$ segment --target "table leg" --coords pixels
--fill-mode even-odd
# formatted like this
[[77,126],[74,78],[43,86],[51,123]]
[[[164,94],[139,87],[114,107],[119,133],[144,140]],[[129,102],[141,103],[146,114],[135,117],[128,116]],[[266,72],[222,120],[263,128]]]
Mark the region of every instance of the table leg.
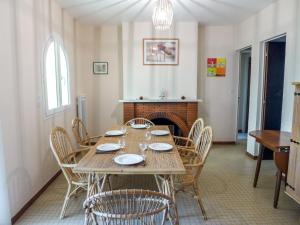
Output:
[[97,193],[103,192],[103,191],[105,184],[105,183],[107,180],[108,175],[97,175]]
[[[171,197],[173,201],[174,206],[173,209],[175,214],[174,217],[173,217],[169,215],[168,217],[170,220],[171,224],[175,224],[178,225],[179,223],[179,219],[178,214],[175,197],[175,189],[174,185],[173,176],[171,175],[155,175],[155,178],[157,186],[160,192]],[[175,217],[175,220],[171,219]],[[171,213],[170,211],[169,214]]]
[[88,176],[88,182],[87,193],[87,197],[85,198],[88,198],[93,195],[94,190],[95,186],[95,174],[93,173],[89,173]]
[[174,189],[173,190],[174,185],[170,183],[174,182],[173,181],[173,179],[171,175],[162,175],[164,176],[159,175],[155,175],[155,178],[157,186],[160,192],[171,197],[172,197],[173,201],[175,200],[174,197],[174,193],[173,195]]
[[[95,187],[95,174],[93,173],[89,173],[88,176],[88,180],[87,195],[86,199],[87,199],[91,196],[93,195]],[[91,223],[90,210],[91,209],[86,206],[83,207],[87,207],[85,209],[85,216],[84,225],[90,225]]]
[[[101,175],[93,173],[90,173],[88,176],[88,181],[87,198],[88,198],[94,195],[103,191],[105,183],[107,179],[107,175]],[[91,213],[89,208],[86,208],[85,211],[85,219],[84,223],[85,225],[89,225],[93,223],[92,222]]]
[[158,187],[159,192],[163,193],[162,189],[161,188],[161,182],[160,184],[161,180],[161,177],[158,175],[154,175],[157,187]]
[[256,187],[257,185],[257,183],[260,171],[262,158],[263,158],[264,147],[262,146],[260,146],[259,150],[259,154],[258,156],[256,168],[254,180],[253,185],[253,187]]
[[172,191],[171,190],[173,200],[176,205],[175,191],[176,192],[174,184],[174,177],[172,174],[170,177],[170,188]]
[[274,196],[273,207],[276,208],[277,208],[278,202],[280,191],[281,182],[282,178],[282,174],[281,171],[278,170],[277,173],[277,178],[276,183]]

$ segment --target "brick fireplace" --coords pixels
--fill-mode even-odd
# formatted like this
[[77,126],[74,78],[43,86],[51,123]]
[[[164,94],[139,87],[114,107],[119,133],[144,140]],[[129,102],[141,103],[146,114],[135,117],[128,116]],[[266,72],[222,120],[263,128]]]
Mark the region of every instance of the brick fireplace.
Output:
[[190,129],[193,123],[198,117],[198,100],[194,100],[190,101],[186,100],[173,100],[175,101],[167,100],[142,100],[126,101],[122,101],[124,106],[124,111],[123,118],[125,122],[133,118],[141,117],[146,118],[150,120],[164,119],[170,121],[174,124],[180,129],[183,136],[187,136]]

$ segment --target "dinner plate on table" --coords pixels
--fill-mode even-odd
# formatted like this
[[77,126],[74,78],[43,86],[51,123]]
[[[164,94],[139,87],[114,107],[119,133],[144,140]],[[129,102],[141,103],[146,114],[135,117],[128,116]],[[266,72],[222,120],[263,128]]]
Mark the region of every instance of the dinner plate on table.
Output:
[[144,161],[144,160],[143,156],[136,154],[123,154],[119,155],[113,158],[113,161],[118,164],[121,165],[135,165],[140,163]]
[[149,127],[145,124],[132,124],[131,127],[135,129],[144,129]]
[[152,130],[151,133],[152,135],[159,136],[165,136],[170,134],[170,132],[166,130]]
[[155,151],[169,151],[173,149],[173,146],[167,143],[153,143],[149,145],[149,148]]
[[120,144],[112,143],[104,143],[106,144],[101,144],[97,146],[96,151],[102,153],[107,152],[116,151],[120,149],[121,149],[121,148]]
[[107,131],[105,134],[105,136],[120,136],[124,135],[124,132],[120,130],[109,130],[111,131]]

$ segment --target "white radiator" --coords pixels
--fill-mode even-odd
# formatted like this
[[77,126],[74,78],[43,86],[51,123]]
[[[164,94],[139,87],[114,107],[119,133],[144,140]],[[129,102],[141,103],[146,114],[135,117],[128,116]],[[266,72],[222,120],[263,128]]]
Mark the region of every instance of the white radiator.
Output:
[[77,107],[78,117],[81,119],[85,126],[87,126],[87,103],[86,96],[81,95],[83,96],[78,96],[77,99]]

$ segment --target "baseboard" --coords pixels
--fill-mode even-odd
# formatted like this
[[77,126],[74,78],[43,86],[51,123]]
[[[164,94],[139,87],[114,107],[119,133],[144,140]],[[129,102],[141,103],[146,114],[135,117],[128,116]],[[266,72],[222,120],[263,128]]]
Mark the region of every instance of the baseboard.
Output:
[[236,142],[234,141],[213,141],[213,144],[218,145],[229,145],[236,144]]
[[248,152],[246,152],[246,156],[254,160],[257,160],[257,156],[255,156],[251,154]]
[[59,170],[42,188],[22,207],[11,219],[11,223],[13,224],[17,223],[16,222],[25,212],[39,197],[50,185],[61,173],[63,171]]

